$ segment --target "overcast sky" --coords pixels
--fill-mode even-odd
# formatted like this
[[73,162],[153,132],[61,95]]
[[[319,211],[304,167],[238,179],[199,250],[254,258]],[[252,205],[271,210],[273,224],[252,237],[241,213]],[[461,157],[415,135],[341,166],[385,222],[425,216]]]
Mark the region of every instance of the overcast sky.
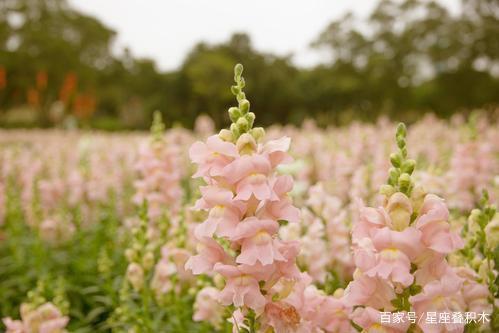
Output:
[[[348,11],[352,11],[361,17],[367,16],[378,1],[374,0],[255,0],[249,1],[231,0],[69,0],[73,5],[84,12],[98,17],[106,24],[118,32],[117,47],[128,46],[134,55],[154,58],[161,69],[169,70],[178,68],[191,48],[200,40],[213,43],[226,41],[233,32],[247,32],[251,37],[254,45],[258,50],[272,52],[281,55],[294,54],[293,61],[302,66],[312,65],[323,59],[323,55],[309,49],[309,45],[328,24]],[[451,7],[457,8],[459,0],[439,0]]]

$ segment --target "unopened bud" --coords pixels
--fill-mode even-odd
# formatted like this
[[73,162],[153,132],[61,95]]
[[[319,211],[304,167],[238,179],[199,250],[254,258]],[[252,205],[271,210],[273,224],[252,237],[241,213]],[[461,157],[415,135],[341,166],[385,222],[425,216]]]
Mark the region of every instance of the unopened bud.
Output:
[[236,143],[236,147],[237,147],[240,154],[251,154],[255,152],[256,150],[257,145],[255,140],[253,136],[247,133],[243,133],[239,138]]
[[392,167],[392,168],[389,169],[389,181],[391,185],[397,185],[398,181],[398,180],[400,173],[398,169]]
[[249,112],[250,106],[250,102],[246,99],[244,99],[239,102],[239,107],[242,115],[244,115]]
[[387,206],[387,210],[389,214],[393,229],[397,231],[402,231],[409,226],[411,218],[412,210],[411,202],[407,196],[401,192],[397,192],[391,196],[388,202]]
[[234,107],[230,107],[228,111],[229,115],[230,118],[233,123],[236,123],[239,118],[241,117],[241,113],[239,109],[240,108]]
[[250,133],[255,139],[258,143],[261,139],[263,139],[265,135],[265,130],[261,127],[255,127],[257,128],[253,128]]
[[252,128],[254,124],[255,116],[256,115],[252,112],[250,112],[245,115],[247,116],[245,116],[248,121],[249,127],[250,128]]
[[133,249],[129,248],[125,250],[125,256],[129,262],[136,260],[137,254],[137,252]]
[[234,138],[233,137],[232,132],[226,129],[222,129],[219,133],[219,136],[221,140],[228,142],[233,142]]
[[379,193],[387,197],[390,197],[394,192],[395,194],[395,189],[394,187],[390,185],[385,184],[380,187]]
[[410,188],[411,184],[411,177],[409,174],[405,173],[404,173],[402,174],[401,174],[398,180],[398,184],[400,188],[406,190]]
[[392,153],[391,155],[390,153],[390,160],[392,165],[397,168],[401,166],[401,157],[400,155],[396,153]]
[[412,159],[409,159],[405,161],[404,162],[402,165],[402,171],[410,175],[413,173],[416,163],[416,161]]
[[248,131],[249,130],[248,125],[249,125],[247,119],[243,117],[242,117],[238,119],[236,124],[238,128],[240,133],[244,133]]
[[243,69],[244,69],[242,64],[238,63],[239,64],[236,64],[234,68],[234,72],[236,77],[240,77],[242,75],[243,71]]
[[497,213],[494,218],[487,225],[485,229],[486,239],[487,245],[490,250],[493,251],[499,246],[499,216]]
[[239,138],[240,134],[240,132],[237,125],[235,123],[231,124],[230,129],[230,130],[232,134],[232,136],[234,139]]
[[343,297],[344,293],[344,289],[343,288],[339,288],[335,290],[333,294],[333,297],[338,298],[339,298]]
[[127,269],[126,276],[128,280],[132,286],[134,290],[138,291],[142,289],[144,281],[144,273],[143,269],[139,264],[135,263],[130,263]]
[[149,270],[154,264],[154,254],[151,252],[147,252],[142,259],[142,264],[144,268],[144,269]]
[[427,193],[426,192],[422,186],[415,186],[411,193],[411,197],[412,205],[414,212],[418,213],[423,204],[424,200],[425,197]]

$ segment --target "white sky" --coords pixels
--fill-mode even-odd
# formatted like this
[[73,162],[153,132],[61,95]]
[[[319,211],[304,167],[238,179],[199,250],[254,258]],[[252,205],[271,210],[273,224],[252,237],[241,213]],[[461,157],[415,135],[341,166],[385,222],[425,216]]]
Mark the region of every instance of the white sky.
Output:
[[[293,60],[297,65],[308,66],[315,64],[324,59],[323,55],[314,50],[310,50],[309,45],[330,22],[350,10],[361,17],[367,16],[378,2],[377,0],[210,0],[70,0],[69,2],[82,11],[100,18],[104,23],[118,32],[117,48],[128,46],[135,56],[154,58],[162,70],[176,69],[180,66],[186,55],[197,42],[203,41],[214,43],[226,41],[233,32],[246,32],[250,35],[253,45],[256,49],[281,55],[293,54]],[[458,8],[459,0],[439,0],[453,8]]]

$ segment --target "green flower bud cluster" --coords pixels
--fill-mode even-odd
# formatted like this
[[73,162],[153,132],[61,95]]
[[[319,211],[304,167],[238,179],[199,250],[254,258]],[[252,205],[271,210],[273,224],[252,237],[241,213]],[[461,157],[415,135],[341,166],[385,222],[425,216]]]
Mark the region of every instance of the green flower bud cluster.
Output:
[[410,197],[412,190],[414,187],[414,183],[411,176],[415,168],[416,161],[412,159],[408,159],[407,146],[406,142],[407,132],[406,126],[402,123],[398,124],[396,132],[396,140],[398,151],[390,155],[390,161],[392,166],[389,170],[388,186],[383,186],[382,192],[401,192]]
[[56,281],[55,285],[54,290],[53,304],[64,314],[68,314],[70,305],[68,300],[66,296],[66,283],[63,277],[59,276]]
[[151,133],[154,141],[159,141],[163,140],[163,136],[165,129],[165,125],[162,120],[162,116],[160,111],[156,110],[153,114],[153,120],[151,128]]
[[231,121],[230,130],[223,129],[219,135],[224,141],[236,142],[241,135],[245,133],[250,133],[258,142],[265,134],[264,129],[260,127],[253,128],[255,118],[255,114],[250,111],[250,103],[246,98],[246,96],[243,90],[245,86],[245,81],[242,75],[243,71],[243,67],[241,64],[237,64],[234,69],[234,77],[235,85],[231,86],[231,91],[236,97],[239,106],[229,108],[228,112]]
[[[478,272],[483,282],[488,284],[490,293],[489,301],[494,307],[494,311],[493,318],[499,315],[497,308],[496,310],[494,300],[499,296],[498,275],[496,264],[499,259],[499,248],[497,232],[498,226],[494,225],[495,218],[497,210],[494,205],[489,204],[489,198],[488,194],[485,190],[477,208],[473,209],[468,219],[468,223],[463,230],[464,237],[467,241],[466,245],[460,252],[467,260],[471,265],[474,270]],[[499,319],[497,317],[494,323]]]
[[45,295],[46,289],[46,284],[44,279],[43,278],[38,280],[35,289],[31,290],[27,293],[27,303],[28,303],[30,307],[35,308],[43,304],[47,301],[44,295]]

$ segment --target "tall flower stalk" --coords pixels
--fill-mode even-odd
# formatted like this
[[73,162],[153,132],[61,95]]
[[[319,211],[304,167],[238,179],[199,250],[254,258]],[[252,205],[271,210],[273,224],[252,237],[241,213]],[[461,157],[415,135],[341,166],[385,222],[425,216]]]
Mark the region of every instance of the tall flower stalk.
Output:
[[[450,227],[448,210],[444,200],[432,194],[428,194],[414,184],[411,176],[415,166],[415,161],[408,158],[406,143],[406,127],[401,123],[397,128],[396,139],[398,151],[390,156],[392,167],[389,172],[388,184],[381,187],[381,192],[385,198],[383,206],[377,208],[365,207],[361,209],[359,221],[353,226],[352,240],[356,267],[353,280],[346,289],[345,298],[347,304],[357,307],[352,316],[353,322],[365,331],[380,329],[390,332],[422,331],[427,332],[461,332],[464,328],[464,323],[442,322],[434,322],[428,319],[428,315],[434,313],[437,318],[442,314],[450,314],[461,309],[458,305],[461,301],[459,294],[463,280],[447,262],[446,256],[463,246],[463,241]],[[382,317],[383,312],[399,312],[403,320],[383,322]]]
[[[195,142],[190,149],[190,158],[199,167],[194,177],[202,177],[207,185],[200,188],[202,196],[195,204],[196,209],[208,211],[208,218],[194,229],[195,236],[199,242],[197,254],[189,259],[185,266],[196,274],[221,275],[225,285],[218,293],[216,297],[222,305],[234,307],[232,319],[235,330],[252,332],[264,324],[263,319],[271,306],[278,306],[279,300],[287,296],[301,276],[294,261],[298,252],[298,242],[284,242],[278,237],[279,223],[296,222],[299,217],[299,210],[293,206],[287,194],[293,187],[292,177],[276,175],[276,167],[291,160],[287,153],[291,140],[286,137],[263,144],[264,132],[263,128],[253,127],[255,116],[250,110],[250,104],[244,93],[245,82],[242,76],[243,67],[239,63],[235,68],[234,84],[231,89],[237,100],[238,106],[229,108],[229,115],[232,122],[229,130],[224,129],[217,135],[213,135],[204,142]],[[289,307],[289,320],[294,324],[299,324],[299,316]]]

